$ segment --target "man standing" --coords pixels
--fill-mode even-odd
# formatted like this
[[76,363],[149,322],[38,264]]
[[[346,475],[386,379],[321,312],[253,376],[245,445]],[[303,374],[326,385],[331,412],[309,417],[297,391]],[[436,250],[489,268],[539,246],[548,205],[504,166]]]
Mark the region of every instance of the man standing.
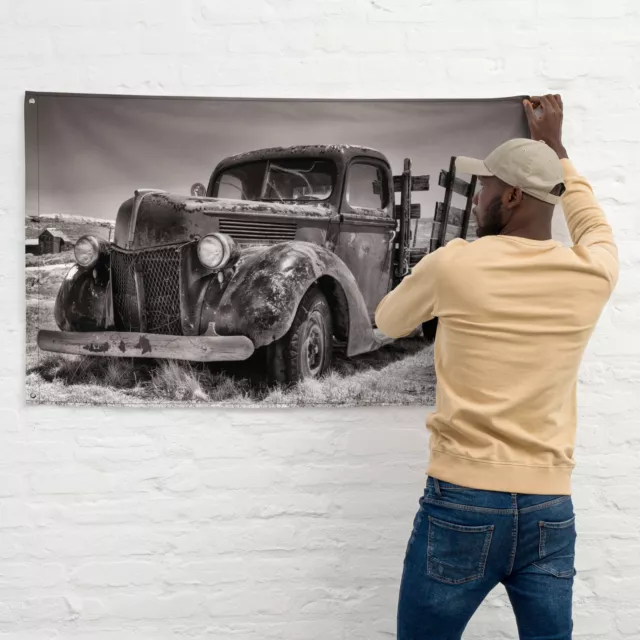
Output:
[[[576,393],[578,371],[585,348],[618,279],[618,257],[612,231],[587,181],[577,173],[562,143],[563,105],[557,94],[524,101],[532,139],[514,139],[499,146],[484,161],[458,157],[457,172],[478,176],[480,188],[473,201],[479,239],[473,242],[457,239],[423,258],[400,284],[382,300],[376,311],[376,325],[393,339],[407,335],[423,322],[438,317],[434,359],[437,379],[435,412],[429,415],[430,453],[427,481],[406,550],[398,607],[398,640],[458,640],[481,602],[498,583],[504,584],[513,607],[521,640],[564,640],[572,638],[572,599],[576,531],[571,489],[577,414]],[[551,222],[555,204],[561,203],[574,246],[565,247],[551,238]]]

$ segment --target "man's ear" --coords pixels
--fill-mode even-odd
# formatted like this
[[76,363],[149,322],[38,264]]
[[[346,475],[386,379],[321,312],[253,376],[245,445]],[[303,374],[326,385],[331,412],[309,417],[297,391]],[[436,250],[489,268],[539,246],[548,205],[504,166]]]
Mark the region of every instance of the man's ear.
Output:
[[503,205],[508,208],[512,209],[518,207],[522,202],[524,195],[521,189],[517,187],[512,187],[508,186],[503,195]]

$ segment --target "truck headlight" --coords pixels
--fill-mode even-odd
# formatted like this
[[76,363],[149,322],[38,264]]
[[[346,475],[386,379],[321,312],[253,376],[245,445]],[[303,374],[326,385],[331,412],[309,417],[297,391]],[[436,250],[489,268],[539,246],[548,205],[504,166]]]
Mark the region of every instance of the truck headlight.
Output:
[[200,239],[197,246],[197,252],[200,262],[206,267],[210,269],[221,269],[228,264],[235,252],[236,246],[234,240],[230,237],[224,234],[218,233],[212,233]]
[[78,265],[84,268],[91,268],[95,266],[98,261],[102,247],[99,239],[90,235],[84,235],[76,243],[74,249],[75,258]]

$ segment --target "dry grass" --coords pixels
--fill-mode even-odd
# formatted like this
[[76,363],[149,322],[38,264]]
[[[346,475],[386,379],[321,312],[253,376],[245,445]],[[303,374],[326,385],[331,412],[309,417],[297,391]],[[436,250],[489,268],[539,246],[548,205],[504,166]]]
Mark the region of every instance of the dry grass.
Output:
[[67,263],[50,265],[40,268],[31,268],[26,271],[25,281],[27,300],[30,297],[36,297],[39,301],[44,302],[55,299],[61,284],[71,267]]
[[75,259],[73,250],[52,254],[36,255],[30,254],[26,254],[25,259],[26,263],[26,267],[33,267],[48,266],[52,265],[73,263]]
[[53,318],[53,312],[54,304],[52,300],[45,300],[39,301],[32,298],[27,300],[26,311],[26,360],[27,370],[36,365],[45,354],[38,349],[36,342],[37,333],[40,328],[45,329],[55,329],[56,327]]
[[[419,404],[432,405],[434,400],[435,378],[433,370],[433,353],[431,347],[422,348],[411,355],[398,356],[391,345],[378,353],[374,366],[364,358],[338,362],[331,372],[321,379],[304,381],[288,388],[252,381],[250,376],[244,376],[241,370],[215,371],[214,367],[186,362],[80,356],[47,355],[28,369],[27,384],[31,400],[42,402],[59,402],[79,404],[131,404],[140,403],[162,405],[191,403],[222,406],[313,406],[334,405],[343,406]],[[252,377],[260,379],[260,371]]]
[[[276,389],[264,398],[264,404],[299,406],[314,405],[390,405],[418,404],[433,405],[435,398],[435,374],[433,370],[433,347],[422,348],[414,354],[395,361],[388,347],[376,353],[379,367],[373,367],[363,359],[354,359],[348,363],[351,373],[340,373],[337,367],[322,379],[304,381],[289,390]],[[386,357],[387,363],[382,364]]]
[[39,403],[64,403],[90,405],[114,404],[125,405],[143,401],[142,387],[137,378],[138,373],[131,361],[123,359],[114,359],[66,356],[51,354],[41,359],[37,365],[28,369],[26,383],[28,401]]
[[171,361],[163,361],[153,368],[146,389],[149,395],[159,400],[163,400],[217,403],[228,401],[235,401],[243,403],[252,401],[250,384],[245,380],[233,378],[223,373],[214,373],[209,366],[187,362]]
[[80,384],[125,389],[134,388],[137,384],[136,373],[132,359],[105,358],[78,356],[62,356],[55,353],[42,358],[37,366],[32,368],[31,372],[37,372],[45,382],[60,381],[67,385]]
[[128,391],[110,387],[85,384],[68,385],[59,380],[50,383],[44,382],[37,373],[29,373],[26,378],[26,403],[31,404],[48,404],[79,405],[83,406],[92,405],[104,406],[105,405],[118,406],[145,405],[149,404],[146,398],[135,391]]
[[202,386],[203,381],[193,367],[188,364],[182,366],[175,361],[163,362],[152,372],[150,386],[154,396],[176,401],[190,400],[195,401],[207,401],[208,397]]

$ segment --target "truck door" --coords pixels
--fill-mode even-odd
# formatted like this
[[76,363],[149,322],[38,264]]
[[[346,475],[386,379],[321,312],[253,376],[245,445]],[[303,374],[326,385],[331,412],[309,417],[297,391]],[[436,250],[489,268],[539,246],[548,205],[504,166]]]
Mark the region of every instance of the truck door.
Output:
[[394,217],[393,184],[390,169],[384,162],[369,158],[355,158],[347,168],[344,191],[342,200],[340,229],[335,252],[347,265],[354,275],[366,303],[369,314],[372,321],[378,304],[391,287],[396,221]]

